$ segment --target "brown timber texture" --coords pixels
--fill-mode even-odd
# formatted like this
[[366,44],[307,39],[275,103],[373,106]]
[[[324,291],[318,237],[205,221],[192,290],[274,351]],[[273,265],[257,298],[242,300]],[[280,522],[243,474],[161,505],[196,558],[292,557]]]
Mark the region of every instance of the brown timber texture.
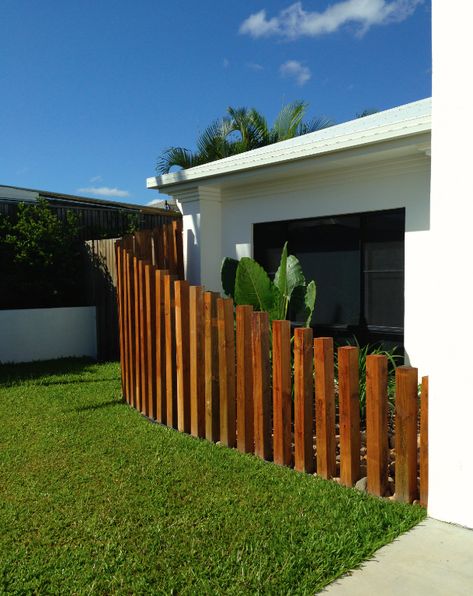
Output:
[[395,489],[396,501],[411,502],[417,498],[417,431],[418,373],[417,369],[409,366],[401,366],[396,369],[396,425],[395,442],[396,454],[395,477]]
[[[359,348],[347,345],[338,349],[337,384],[334,377],[333,339],[325,337],[314,338],[312,329],[296,327],[292,341],[290,321],[271,321],[267,312],[255,312],[251,305],[234,305],[233,301],[182,280],[182,227],[178,222],[157,233],[142,233],[116,242],[116,277],[122,395],[129,404],[153,420],[198,437],[226,445],[302,472],[313,473],[317,466],[317,474],[328,479],[339,475],[341,484],[352,486],[363,476],[361,458],[360,380]],[[388,483],[388,415],[394,415],[395,441],[395,498],[410,503],[418,497],[418,476],[420,480],[420,502],[426,507],[428,498],[428,377],[422,378],[420,424],[418,418],[417,369],[405,366],[396,368],[395,413],[388,408],[388,367],[386,355],[368,355],[366,362],[366,459],[368,492],[379,496],[390,495],[392,483]],[[338,411],[335,402],[336,388],[338,396]],[[417,449],[419,439],[419,463]]]
[[328,479],[336,476],[336,460],[335,423],[334,367],[333,344],[333,339],[329,337],[322,337],[314,339],[315,390],[316,428],[317,474]]
[[358,363],[359,351],[358,347],[346,346],[338,349],[338,373],[339,395],[340,461],[340,482],[346,486],[353,486],[360,478],[360,415],[359,392],[359,367]]
[[236,348],[237,370],[237,443],[238,449],[242,452],[250,453],[254,452],[254,431],[253,408],[253,368],[252,345],[252,319],[253,307],[250,305],[240,305],[236,307]]
[[280,465],[290,466],[292,459],[292,442],[291,438],[292,402],[291,393],[292,389],[291,368],[291,336],[290,321],[273,321],[273,423],[274,427],[273,440],[274,462]]
[[271,441],[271,398],[269,378],[270,380],[269,343],[269,317],[267,312],[254,312],[252,316],[252,342],[253,364],[253,389],[254,411],[254,430],[255,454],[266,460],[270,460],[272,456]]
[[312,329],[296,328],[294,338],[294,448],[295,452],[294,459],[295,469],[302,472],[312,473],[314,469],[313,430],[313,363],[312,352],[313,339]]
[[382,355],[368,355],[366,361],[366,428],[367,450],[367,488],[369,493],[379,496],[384,496],[387,487],[388,471],[388,411],[387,386],[388,364],[386,356]]

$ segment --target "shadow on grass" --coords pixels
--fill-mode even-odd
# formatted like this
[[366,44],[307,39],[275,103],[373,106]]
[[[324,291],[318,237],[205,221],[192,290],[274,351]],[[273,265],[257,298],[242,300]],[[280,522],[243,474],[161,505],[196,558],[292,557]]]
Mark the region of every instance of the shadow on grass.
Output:
[[[26,381],[33,381],[40,380],[42,385],[51,384],[61,384],[61,380],[59,380],[41,381],[41,379],[58,375],[80,375],[84,373],[95,373],[97,363],[93,360],[89,358],[63,358],[60,359],[27,363],[5,364],[0,364],[0,386],[8,386]],[[94,382],[91,380],[68,380],[64,379],[63,383],[72,382]],[[102,379],[105,380],[114,380],[112,379]]]
[[81,412],[98,410],[115,406],[123,405],[127,402],[121,399],[119,400],[111,400],[106,402],[94,404],[83,406],[77,408],[73,408],[71,411]]

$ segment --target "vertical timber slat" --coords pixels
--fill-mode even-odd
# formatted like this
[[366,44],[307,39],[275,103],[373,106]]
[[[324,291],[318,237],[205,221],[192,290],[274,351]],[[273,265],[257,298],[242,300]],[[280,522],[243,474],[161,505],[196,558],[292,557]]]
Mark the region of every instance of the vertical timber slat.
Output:
[[205,358],[205,435],[207,440],[217,442],[220,436],[219,384],[218,343],[217,318],[217,298],[218,294],[211,292],[204,292],[204,299]]
[[133,260],[134,299],[134,357],[135,361],[134,365],[135,373],[134,375],[135,379],[135,392],[134,407],[140,411],[141,411],[141,390],[140,383],[141,385],[140,350],[140,311],[139,307],[140,301],[139,265],[139,259],[134,255]]
[[177,389],[176,366],[175,319],[174,284],[174,275],[164,275],[164,289],[165,339],[166,361],[166,422],[167,426],[177,428]]
[[189,330],[189,284],[187,281],[179,280],[174,282],[175,305],[176,347],[177,403],[178,430],[182,432],[190,433],[190,366],[189,359],[190,355]]
[[246,453],[254,453],[254,447],[253,393],[253,369],[252,346],[252,319],[253,307],[249,305],[238,305],[236,308],[236,335],[237,369],[237,444],[239,451]]
[[367,489],[369,493],[383,497],[386,491],[388,475],[388,415],[387,408],[388,404],[387,389],[387,356],[374,354],[366,357],[366,430],[367,452]]
[[314,339],[315,379],[315,403],[317,466],[317,474],[322,477],[328,479],[336,476],[336,445],[334,379],[333,339],[329,337],[322,337]]
[[338,370],[339,404],[340,448],[340,481],[346,486],[352,486],[360,479],[360,415],[359,392],[359,367],[358,363],[359,349],[353,346],[346,346],[338,349]]
[[417,498],[417,403],[418,397],[417,393],[418,373],[417,369],[409,366],[400,366],[396,370],[395,424],[396,428],[395,437],[396,459],[395,470],[395,496],[397,501],[411,502]]
[[420,494],[420,503],[423,507],[427,507],[428,503],[428,416],[429,382],[429,378],[426,376],[422,377],[420,411]]
[[266,460],[270,460],[272,456],[271,433],[271,404],[269,351],[270,347],[269,332],[269,317],[267,312],[254,312],[252,316],[252,342],[253,364],[253,391],[254,413],[254,430],[255,454]]
[[313,434],[313,376],[312,357],[313,333],[311,328],[296,328],[294,339],[294,448],[295,452],[294,461],[295,469],[302,472],[312,473],[314,469]]
[[199,286],[190,286],[190,300],[190,389],[191,411],[191,433],[193,436],[205,438],[205,381],[204,326],[203,293],[203,288]]
[[236,447],[236,396],[235,373],[235,344],[234,331],[233,300],[230,298],[218,298],[217,302],[218,326],[219,381],[220,403],[220,439],[222,443],[230,447]]
[[147,391],[148,401],[147,414],[154,420],[156,420],[157,412],[156,389],[156,350],[155,333],[156,325],[155,318],[156,314],[155,299],[154,266],[147,264],[145,266],[145,298],[147,329],[146,340],[147,338],[147,347],[146,351],[147,357],[147,379],[148,387]]
[[274,429],[273,433],[274,453],[274,462],[280,465],[291,466],[291,410],[292,406],[291,393],[292,386],[291,381],[291,368],[290,321],[273,321],[273,421]]
[[155,339],[156,361],[156,390],[157,412],[157,421],[166,425],[167,417],[166,373],[166,334],[165,305],[164,276],[169,274],[167,270],[155,270],[155,321],[156,335]]

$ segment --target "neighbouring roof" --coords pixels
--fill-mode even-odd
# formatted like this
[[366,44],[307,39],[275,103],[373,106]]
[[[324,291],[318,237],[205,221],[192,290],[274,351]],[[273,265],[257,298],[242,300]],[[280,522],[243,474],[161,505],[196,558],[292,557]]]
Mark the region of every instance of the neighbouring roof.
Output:
[[155,207],[129,203],[93,198],[79,196],[34,189],[25,188],[7,185],[0,185],[0,202],[8,202],[12,203],[25,202],[33,202],[40,198],[44,198],[53,203],[66,204],[70,206],[94,207],[101,208],[128,210],[138,211],[150,214],[169,213],[169,211]]
[[308,134],[192,168],[147,179],[147,188],[171,192],[172,187],[189,183],[197,184],[206,180],[220,176],[308,158],[371,144],[398,139],[431,131],[431,97],[368,116],[340,124],[312,133]]

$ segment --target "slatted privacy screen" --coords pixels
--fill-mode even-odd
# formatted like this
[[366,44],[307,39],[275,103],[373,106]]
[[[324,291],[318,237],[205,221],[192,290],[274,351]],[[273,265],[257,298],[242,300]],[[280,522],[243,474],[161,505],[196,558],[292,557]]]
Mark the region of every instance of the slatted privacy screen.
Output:
[[[335,354],[332,338],[314,337],[311,328],[296,328],[292,339],[289,321],[269,321],[268,314],[244,305],[235,307],[231,298],[225,298],[184,281],[169,254],[145,252],[145,243],[138,243],[140,255],[126,242],[117,242],[118,292],[123,396],[128,403],[146,416],[175,429],[256,455],[265,460],[338,481],[350,488],[366,475],[368,492],[380,496],[390,495],[395,481],[395,498],[406,503],[420,498],[423,505],[427,504],[427,432],[428,378],[422,380],[420,419],[420,435],[418,429],[418,402],[417,369],[405,366],[396,369],[396,393],[394,423],[389,423],[388,390],[388,360],[384,355],[369,355],[366,364],[366,420],[360,420],[359,349],[351,346],[340,347]],[[172,242],[171,254],[180,254]]]

